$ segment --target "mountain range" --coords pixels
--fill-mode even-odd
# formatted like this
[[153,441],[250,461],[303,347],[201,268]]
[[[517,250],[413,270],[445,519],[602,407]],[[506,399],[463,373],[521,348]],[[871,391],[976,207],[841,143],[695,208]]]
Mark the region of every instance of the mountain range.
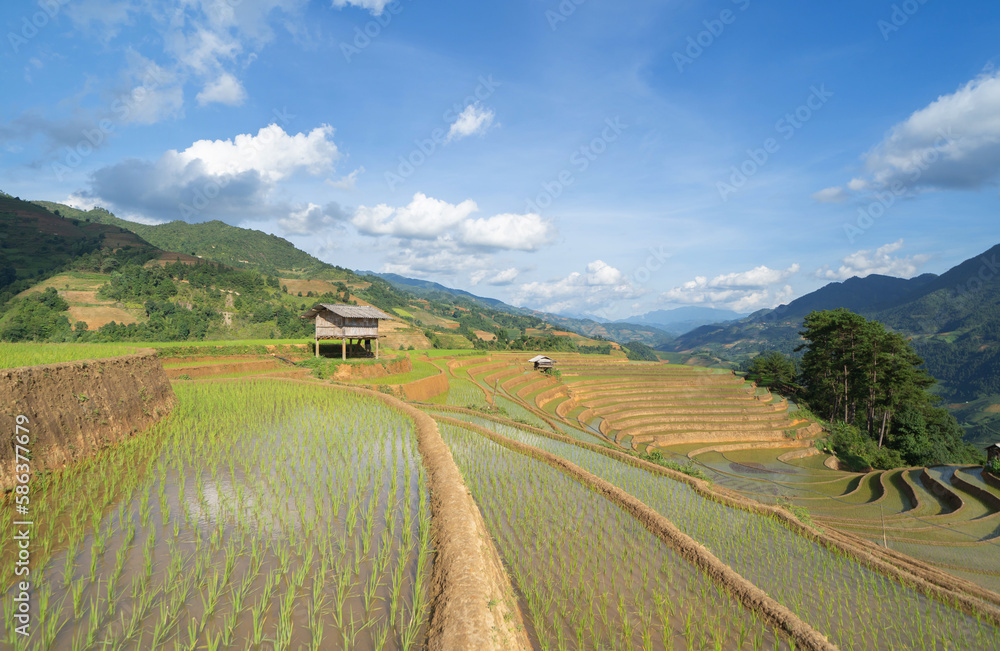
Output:
[[544,321],[551,332],[568,331],[592,338],[622,342],[639,341],[671,354],[702,354],[737,365],[766,350],[776,350],[791,354],[803,342],[798,334],[805,316],[815,310],[844,308],[879,321],[909,337],[939,383],[938,391],[963,418],[966,425],[1000,441],[1000,244],[942,274],[925,274],[908,279],[877,275],[834,282],[778,308],[747,314],[698,306],[654,311],[610,322],[581,315],[558,315],[516,306],[432,282],[387,273],[355,272],[322,262],[279,237],[214,221],[196,224],[177,222],[153,226],[126,221],[100,208],[84,211],[53,202],[26,202],[4,194],[0,198],[0,280],[6,284],[5,300],[69,260],[102,248],[127,246],[175,252],[272,276],[354,282],[377,279],[405,295],[431,302],[442,315],[453,304],[477,305],[486,310]]

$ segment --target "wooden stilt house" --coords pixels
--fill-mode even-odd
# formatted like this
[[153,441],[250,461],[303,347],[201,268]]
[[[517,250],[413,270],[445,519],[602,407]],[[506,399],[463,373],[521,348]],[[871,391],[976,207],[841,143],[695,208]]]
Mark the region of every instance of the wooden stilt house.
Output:
[[557,362],[546,356],[542,355],[539,355],[529,360],[529,363],[534,363],[534,370],[541,370],[544,372],[548,372],[554,367]]
[[319,357],[319,341],[341,339],[342,349],[342,359],[346,359],[349,345],[354,350],[364,351],[363,355],[367,356],[372,353],[372,342],[374,342],[374,358],[379,359],[379,320],[392,320],[390,315],[372,306],[364,306],[329,304],[318,304],[301,316],[301,318],[315,321],[315,355]]

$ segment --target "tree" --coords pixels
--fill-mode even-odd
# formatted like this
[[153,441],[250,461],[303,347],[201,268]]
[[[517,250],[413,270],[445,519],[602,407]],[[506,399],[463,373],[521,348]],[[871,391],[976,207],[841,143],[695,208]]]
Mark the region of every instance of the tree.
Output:
[[786,395],[792,394],[798,391],[796,384],[798,373],[793,359],[777,351],[770,351],[753,358],[745,368],[747,378],[761,386],[773,387],[779,392]]
[[[805,390],[806,401],[814,412],[826,414],[828,420],[850,427],[850,436],[845,429],[838,435],[842,451],[878,467],[890,467],[894,464],[975,463],[982,455],[962,440],[964,432],[952,415],[934,405],[937,399],[928,390],[935,382],[908,341],[899,334],[887,330],[881,323],[867,320],[844,309],[809,313],[804,322],[805,329],[800,333],[806,341],[798,350],[805,349],[800,380]],[[859,444],[855,429],[870,443],[871,450]]]

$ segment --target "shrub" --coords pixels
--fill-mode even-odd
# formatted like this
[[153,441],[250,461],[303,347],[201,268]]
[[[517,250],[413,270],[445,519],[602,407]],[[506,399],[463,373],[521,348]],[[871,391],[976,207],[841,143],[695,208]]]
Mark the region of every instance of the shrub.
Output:
[[884,447],[880,448],[867,434],[856,427],[840,423],[834,426],[829,443],[835,455],[853,472],[866,472],[872,469],[887,470],[907,465],[899,451]]

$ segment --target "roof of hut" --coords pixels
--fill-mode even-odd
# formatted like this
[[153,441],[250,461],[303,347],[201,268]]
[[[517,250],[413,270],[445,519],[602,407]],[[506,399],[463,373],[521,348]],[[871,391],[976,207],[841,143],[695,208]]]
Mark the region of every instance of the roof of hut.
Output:
[[304,319],[313,319],[320,313],[324,311],[329,311],[344,318],[371,318],[385,320],[392,320],[393,317],[373,306],[365,306],[334,304],[318,304],[301,316]]

